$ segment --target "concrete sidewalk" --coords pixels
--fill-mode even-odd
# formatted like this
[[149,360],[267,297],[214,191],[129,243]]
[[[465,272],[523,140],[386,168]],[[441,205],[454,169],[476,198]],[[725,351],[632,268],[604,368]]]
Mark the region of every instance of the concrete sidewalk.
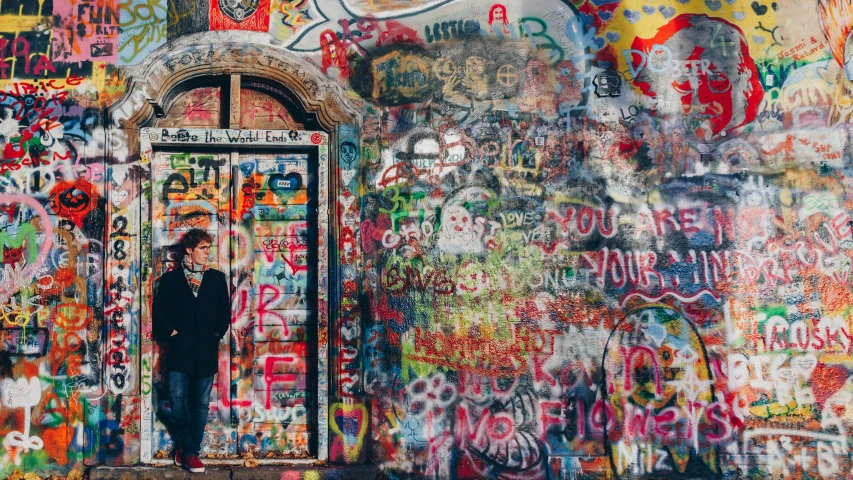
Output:
[[240,466],[210,466],[206,468],[206,472],[201,474],[195,474],[173,466],[154,467],[148,465],[131,467],[109,467],[99,466],[91,468],[88,472],[88,478],[92,480],[105,480],[109,479],[128,480],[192,479],[219,480],[372,480],[385,478],[376,466],[371,465],[361,466],[330,466],[326,467],[281,465],[282,466],[261,466],[254,468],[248,468]]

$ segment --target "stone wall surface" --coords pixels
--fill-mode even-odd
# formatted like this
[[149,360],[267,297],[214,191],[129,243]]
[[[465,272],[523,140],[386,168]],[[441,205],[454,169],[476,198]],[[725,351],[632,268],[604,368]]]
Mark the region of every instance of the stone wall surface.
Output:
[[[151,292],[168,259],[163,245],[188,225],[216,229],[219,264],[233,267],[233,325],[223,346],[204,452],[211,456],[304,457],[319,436],[326,438],[330,463],[375,465],[392,478],[853,478],[853,190],[853,5],[850,0],[307,0],[0,0],[0,439],[0,479],[17,469],[46,475],[94,465],[131,466],[168,453],[172,440],[150,425],[163,414],[161,356],[149,333]],[[294,182],[318,173],[327,177],[299,195],[245,187],[232,196],[226,156],[185,159],[216,187],[196,197],[194,179],[159,167],[154,152],[141,148],[140,127],[215,128],[228,91],[206,85],[181,94],[180,79],[227,74],[278,79],[315,124],[257,94],[232,112],[272,130],[326,130],[332,142],[319,170],[301,166]],[[229,244],[252,243],[262,202],[309,205],[313,194],[330,225],[316,227],[320,280],[318,345],[331,379],[316,390],[329,404],[312,425],[297,402],[269,402],[287,375],[280,352],[264,352],[256,329],[270,319],[302,332],[262,299],[273,275],[298,283],[303,265],[287,257],[288,273],[274,273],[261,258],[228,256]]]

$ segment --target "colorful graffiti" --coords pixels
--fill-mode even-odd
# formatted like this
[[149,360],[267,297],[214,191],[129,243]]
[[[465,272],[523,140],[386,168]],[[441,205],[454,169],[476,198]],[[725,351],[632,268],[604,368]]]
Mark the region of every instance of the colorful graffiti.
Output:
[[[853,97],[850,39],[853,9],[847,0],[770,1],[534,0],[478,3],[455,0],[215,0],[1,1],[0,6],[0,452],[0,477],[17,469],[47,476],[89,466],[166,462],[171,444],[162,348],[151,338],[150,294],[175,257],[170,247],[187,228],[213,231],[215,263],[231,278],[233,316],[220,356],[203,452],[212,459],[317,459],[342,464],[375,463],[389,478],[850,478],[850,432],[853,427],[853,230],[851,184]],[[346,108],[323,110],[321,98],[342,98]],[[223,62],[235,67],[219,77],[204,76]],[[299,81],[291,92],[265,77]]]
[[[361,203],[360,245],[365,259],[365,397],[370,400],[373,457],[400,478],[413,474],[442,478],[581,478],[586,475],[656,478],[673,475],[708,478],[763,474],[807,478],[849,475],[846,406],[849,365],[849,202],[844,193],[848,126],[834,99],[845,98],[845,2],[821,2],[820,17],[792,5],[746,2],[577,2],[562,15],[565,36],[552,33],[556,15],[535,17],[528,8],[501,4],[424,25],[414,40],[383,44],[321,42],[325,69],[334,69],[376,110],[366,112],[361,152],[367,192]],[[823,26],[830,39],[787,23],[779,12],[813,15],[812,28]]]
[[[0,49],[4,49],[0,101],[2,157],[0,164],[0,203],[2,207],[2,271],[0,336],[3,364],[0,385],[3,446],[0,474],[7,476],[17,469],[29,472],[69,471],[85,462],[122,462],[122,454],[132,453],[135,447],[122,448],[125,432],[104,423],[112,420],[130,426],[133,419],[110,408],[122,399],[106,379],[115,376],[114,367],[131,368],[119,360],[133,350],[137,340],[129,336],[122,350],[106,354],[106,317],[113,319],[111,294],[104,290],[105,251],[105,177],[106,135],[91,68],[92,62],[110,59],[92,59],[90,49],[76,57],[60,47],[61,35],[54,36],[51,49],[51,26],[39,23],[50,16],[50,3],[37,3],[7,11],[6,1],[2,6],[4,17],[12,16],[19,25],[11,32],[4,23]],[[57,6],[53,11],[65,22],[77,22],[80,18],[63,10],[67,5]],[[118,447],[107,453],[110,435]],[[71,23],[56,23],[55,28],[64,29]],[[131,292],[124,292],[125,301],[133,300]],[[128,439],[133,443],[132,429],[127,429]]]

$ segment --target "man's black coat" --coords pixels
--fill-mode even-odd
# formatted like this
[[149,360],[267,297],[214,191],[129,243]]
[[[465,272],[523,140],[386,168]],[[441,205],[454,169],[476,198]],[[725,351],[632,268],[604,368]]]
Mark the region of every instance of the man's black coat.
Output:
[[[168,371],[174,371],[202,377],[213,376],[217,371],[217,358],[219,341],[224,335],[230,323],[231,312],[229,290],[224,272],[208,268],[204,273],[197,297],[194,296],[183,269],[179,267],[166,273],[161,277],[158,289],[154,299],[153,312],[153,333],[155,338],[166,341],[170,347],[166,367]],[[179,332],[175,335],[171,335],[173,330]]]

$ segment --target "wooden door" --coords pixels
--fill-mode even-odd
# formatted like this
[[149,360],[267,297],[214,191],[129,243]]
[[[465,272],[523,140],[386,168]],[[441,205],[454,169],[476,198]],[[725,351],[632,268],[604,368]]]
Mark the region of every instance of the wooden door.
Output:
[[236,215],[240,237],[235,258],[242,259],[236,270],[240,308],[245,310],[243,323],[245,332],[234,354],[232,376],[232,401],[234,417],[238,419],[239,452],[250,451],[263,457],[300,458],[315,455],[316,445],[314,419],[316,415],[316,328],[317,302],[316,155],[309,153],[283,153],[256,151],[251,153],[241,153],[237,171],[238,198]]
[[[231,203],[230,158],[228,153],[183,152],[160,152],[154,154],[152,168],[153,185],[152,192],[152,251],[154,260],[153,277],[156,285],[161,275],[171,269],[181,267],[176,262],[177,245],[183,233],[194,228],[202,228],[213,236],[210,267],[223,271],[229,279],[231,274],[230,247],[231,228],[228,211]],[[219,388],[230,378],[230,343],[227,338],[220,343],[220,365],[211,398],[211,408],[203,454],[230,454],[230,399],[227,386],[222,393]],[[171,407],[168,402],[169,388],[163,366],[168,353],[160,343],[155,343],[152,386],[153,424],[153,451],[162,453],[171,449],[171,439],[168,428],[171,422]]]

